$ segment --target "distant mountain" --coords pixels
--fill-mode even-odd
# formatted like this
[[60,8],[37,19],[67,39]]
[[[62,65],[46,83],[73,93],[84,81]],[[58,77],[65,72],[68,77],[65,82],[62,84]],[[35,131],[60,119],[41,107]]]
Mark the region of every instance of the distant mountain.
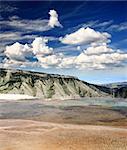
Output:
[[104,86],[111,89],[111,90],[113,97],[122,98],[120,97],[125,98],[127,98],[127,82],[115,82],[117,83],[113,83],[102,85],[103,86]]
[[80,80],[78,78],[71,76],[67,76],[55,74],[50,74],[34,72],[29,71],[15,70],[4,69],[0,69],[0,93],[17,94],[22,94],[39,97],[45,99],[71,99],[83,97],[102,97],[111,96],[111,89],[108,87],[91,84],[88,83]]
[[120,97],[124,98],[127,98],[127,86],[123,87],[125,86],[118,88],[115,89],[115,97],[122,98]]
[[105,86],[111,88],[116,88],[127,87],[127,82],[114,82],[116,83],[104,84],[101,86]]

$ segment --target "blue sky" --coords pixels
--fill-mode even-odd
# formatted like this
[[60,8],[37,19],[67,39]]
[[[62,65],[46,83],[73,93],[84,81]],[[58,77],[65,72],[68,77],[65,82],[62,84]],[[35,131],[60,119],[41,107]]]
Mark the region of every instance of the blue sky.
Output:
[[78,2],[74,1],[72,2],[62,1],[64,2],[56,1],[57,2],[49,1],[27,1],[15,2],[9,1],[11,2],[1,2],[0,17],[0,28],[1,26],[0,35],[0,66],[7,68],[18,68],[37,71],[53,73],[73,75],[83,80],[94,83],[106,83],[120,81],[127,81],[127,10],[127,1],[120,2],[88,2],[82,1]]

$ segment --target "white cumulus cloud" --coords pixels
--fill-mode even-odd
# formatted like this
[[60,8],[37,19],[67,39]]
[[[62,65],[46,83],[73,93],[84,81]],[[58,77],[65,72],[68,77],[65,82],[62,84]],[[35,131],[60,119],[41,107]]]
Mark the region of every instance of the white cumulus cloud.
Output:
[[105,53],[112,53],[113,51],[113,49],[108,47],[106,43],[103,44],[98,46],[99,45],[92,45],[85,50],[84,53],[90,55],[94,55],[95,54],[99,55]]
[[50,26],[53,28],[56,26],[57,27],[62,27],[62,26],[59,21],[58,19],[58,15],[56,11],[55,10],[51,10],[49,11],[50,17],[48,24]]
[[59,68],[70,68],[77,67],[75,65],[77,64],[75,62],[76,56],[70,56],[68,57],[63,57],[63,58],[60,64],[59,63]]
[[48,47],[46,44],[48,41],[48,39],[40,37],[39,37],[35,38],[35,39],[31,45],[32,45],[33,53],[36,55],[40,55],[51,54],[53,52],[53,48]]
[[81,28],[75,32],[70,34],[64,35],[66,36],[62,38],[61,36],[60,41],[65,44],[70,44],[74,45],[72,44],[77,45],[84,44],[99,43],[105,43],[109,42],[109,39],[107,39],[111,37],[111,35],[106,32],[101,32],[103,33],[93,30],[95,29],[92,29],[88,27],[86,28]]
[[104,69],[117,67],[121,67],[126,65],[127,61],[127,53],[123,53],[122,51],[118,50],[116,50],[106,47],[106,44],[105,46],[91,47],[90,47],[85,50],[86,51],[81,53],[76,57],[75,62],[75,64],[77,68],[82,69],[87,69],[85,68],[94,69]]
[[6,46],[5,55],[10,59],[20,61],[25,61],[27,57],[31,56],[32,52],[31,48],[27,45],[28,44],[23,45],[17,42],[15,43],[14,44],[10,46]]
[[29,61],[30,56],[31,58],[36,57],[37,60],[39,56],[40,57],[43,57],[41,56],[52,54],[53,52],[53,48],[51,48],[46,45],[48,41],[48,39],[42,37],[39,37],[35,38],[35,39],[29,47],[28,44],[26,44],[24,45],[17,42],[9,46],[6,46],[6,48],[4,52],[4,53],[9,59],[10,60],[12,61],[13,59],[13,62],[18,61]]
[[61,54],[53,54],[48,56],[42,57],[44,56],[40,57],[42,56],[37,56],[37,58],[39,62],[39,64],[42,66],[40,67],[47,68],[54,67],[58,68],[59,66],[59,64],[61,64],[63,58],[63,54],[59,53]]

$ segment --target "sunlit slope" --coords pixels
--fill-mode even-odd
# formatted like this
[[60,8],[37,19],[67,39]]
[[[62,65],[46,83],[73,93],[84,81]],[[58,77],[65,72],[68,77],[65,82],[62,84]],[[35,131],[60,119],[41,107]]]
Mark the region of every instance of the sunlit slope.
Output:
[[109,96],[110,94],[110,89],[106,87],[94,85],[82,81],[77,78],[70,76],[64,76],[55,74],[51,74],[32,72],[18,70],[14,70],[0,69],[0,93],[17,94],[22,94],[39,97],[44,98],[60,99],[69,98],[89,97],[102,97]]

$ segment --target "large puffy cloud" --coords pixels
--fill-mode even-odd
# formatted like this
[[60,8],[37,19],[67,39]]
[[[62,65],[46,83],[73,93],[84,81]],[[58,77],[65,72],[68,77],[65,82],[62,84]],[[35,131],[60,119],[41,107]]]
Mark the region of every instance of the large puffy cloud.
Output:
[[50,13],[50,17],[48,25],[52,27],[53,29],[55,26],[59,27],[63,27],[62,26],[59,21],[58,19],[58,15],[56,11],[54,10],[50,10],[49,15]]
[[1,66],[7,67],[11,66],[12,67],[18,66],[22,67],[29,66],[36,66],[46,68],[52,67],[56,67],[57,68],[62,61],[62,58],[65,56],[61,53],[58,53],[54,54],[53,50],[54,49],[48,46],[47,45],[48,39],[47,39],[43,37],[37,37],[31,44],[29,47],[28,44],[26,44],[24,45],[17,42],[12,45],[8,46],[6,46],[4,53],[6,56],[6,57],[3,62],[3,65]]
[[[23,36],[21,32],[15,32],[13,33],[9,31],[5,31],[7,32],[0,33],[0,52],[1,52],[5,49],[6,45],[10,45],[10,43],[20,40],[20,41],[24,40],[28,40],[29,41],[33,40],[38,36],[34,34],[23,34]],[[45,36],[43,39],[45,38],[46,39],[50,40],[51,41],[58,40],[58,38],[50,36]]]
[[38,62],[39,60],[39,64],[41,65],[41,67],[45,68],[54,67],[59,68],[59,66],[63,60],[63,54],[61,53],[59,54],[54,54],[46,56],[37,56]]
[[[115,50],[110,47],[109,47],[107,43],[111,40],[108,39],[112,36],[110,34],[103,32],[102,33],[94,30],[90,28],[81,28],[75,32],[65,36],[64,38],[60,38],[61,42],[65,44],[72,45],[83,45],[83,44],[87,45],[87,48],[81,52],[80,53],[78,56],[73,56],[65,58],[64,57],[59,67],[65,68],[72,67],[74,67],[80,69],[95,69],[93,70],[100,69],[104,69],[118,67],[122,67],[127,65],[127,53],[124,52],[120,50],[115,49]],[[78,50],[81,50],[81,47],[79,47]]]
[[106,43],[105,43],[101,45],[92,45],[85,50],[84,53],[88,55],[95,55],[95,54],[99,55],[105,53],[112,53],[113,51],[113,49],[108,47]]
[[120,61],[125,61],[127,58],[127,54],[123,53],[120,53],[116,52],[114,53],[108,54],[94,55],[87,55],[83,53],[82,53],[77,57],[75,62],[78,64],[84,63],[85,65],[85,63],[100,64],[111,64],[109,63],[114,64],[112,63],[116,64],[122,62]]
[[74,44],[78,45],[83,44],[98,43],[106,43],[110,41],[107,39],[111,37],[111,35],[106,32],[101,32],[103,33],[94,30],[88,27],[86,28],[81,28],[75,32],[70,34],[67,34],[65,37],[61,38],[60,39],[61,42],[65,44],[70,44],[74,45],[72,44],[76,45]]
[[85,50],[85,52],[83,52],[78,56],[77,56],[75,60],[75,65],[76,63],[77,68],[82,69],[87,69],[85,68],[94,69],[104,69],[116,67],[121,67],[126,65],[127,61],[127,53],[123,53],[122,51],[118,50],[114,50],[110,48],[109,48],[105,46],[107,45],[103,46],[90,47]]
[[6,47],[5,54],[9,59],[20,61],[26,61],[28,56],[29,57],[30,57],[32,53],[32,50],[31,49],[27,44],[23,45],[17,42],[13,44],[14,45],[8,46]]
[[64,57],[59,65],[60,68],[71,68],[76,67],[76,63],[75,62],[76,56],[70,56],[68,57]]
[[117,67],[122,67],[127,65],[127,53],[125,53],[119,50],[115,50],[110,48],[106,45],[102,45],[104,46],[94,46],[96,47],[91,46],[87,48],[87,49],[82,52],[77,56],[64,57],[59,65],[60,68],[74,68],[74,67],[80,70],[85,70],[83,69],[92,70],[109,69]]
[[27,44],[24,45],[17,42],[12,45],[8,46],[6,46],[5,52],[4,52],[7,57],[11,60],[16,61],[29,61],[30,57],[32,60],[35,56],[37,60],[38,57],[41,57],[45,55],[48,55],[53,53],[53,48],[51,48],[46,45],[48,41],[48,39],[39,37],[38,37],[32,42],[31,46],[27,46],[29,45]]
[[46,44],[48,41],[48,39],[39,37],[35,38],[35,39],[32,44],[33,53],[36,55],[40,55],[51,54],[53,52],[53,48],[48,47]]

